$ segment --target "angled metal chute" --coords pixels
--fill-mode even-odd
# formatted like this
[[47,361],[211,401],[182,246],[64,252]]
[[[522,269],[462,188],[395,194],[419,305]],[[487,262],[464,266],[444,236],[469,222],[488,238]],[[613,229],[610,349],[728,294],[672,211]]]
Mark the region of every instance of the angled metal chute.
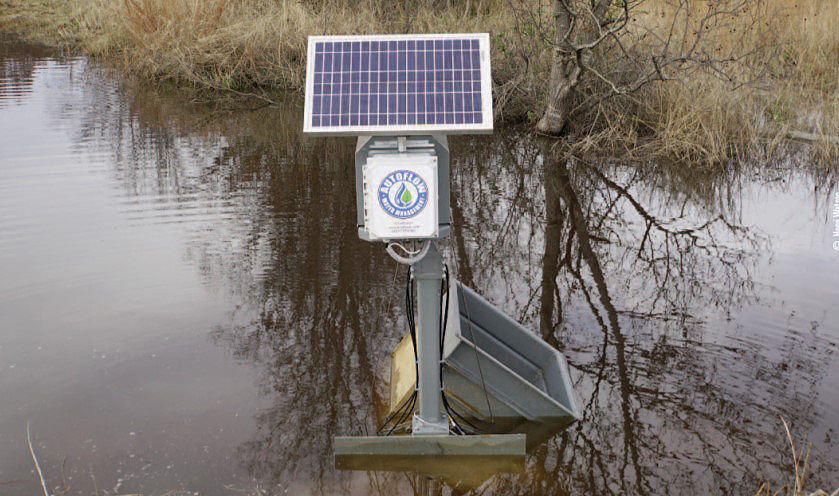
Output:
[[442,359],[444,363],[443,376],[445,389],[455,408],[462,407],[464,417],[484,427],[487,433],[528,433],[528,449],[537,445],[552,434],[560,431],[580,417],[566,361],[563,355],[539,337],[509,317],[472,290],[453,279],[449,294],[447,326]]
[[[527,433],[527,450],[531,449],[577,420],[579,413],[566,361],[563,355],[535,334],[512,319],[479,295],[456,280],[452,280],[448,298],[448,316],[442,357],[444,390],[453,409],[457,414],[486,433]],[[406,336],[392,355],[391,380],[391,411],[401,407],[415,383],[410,337]]]

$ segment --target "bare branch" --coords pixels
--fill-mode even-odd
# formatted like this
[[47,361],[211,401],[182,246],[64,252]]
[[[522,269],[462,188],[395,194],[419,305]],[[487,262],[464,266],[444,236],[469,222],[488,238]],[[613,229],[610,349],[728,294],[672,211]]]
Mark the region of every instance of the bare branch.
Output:
[[45,480],[37,458],[35,454],[31,439],[30,426],[29,422],[27,422],[27,439],[28,445],[33,462],[38,475],[40,480],[41,486],[44,492],[44,496],[49,496],[49,493],[47,489]]

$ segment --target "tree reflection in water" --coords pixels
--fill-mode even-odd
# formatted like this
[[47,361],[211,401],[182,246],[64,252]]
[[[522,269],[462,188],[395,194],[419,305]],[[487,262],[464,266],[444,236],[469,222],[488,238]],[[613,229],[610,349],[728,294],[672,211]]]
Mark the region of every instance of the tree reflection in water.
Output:
[[[751,341],[732,346],[719,337],[728,318],[742,308],[773,299],[772,288],[755,283],[754,271],[772,255],[768,237],[739,220],[746,166],[697,173],[678,166],[595,164],[557,155],[527,133],[501,129],[491,137],[453,139],[452,198],[453,236],[443,244],[456,264],[458,277],[567,354],[584,418],[531,454],[525,476],[498,476],[477,490],[476,494],[564,494],[752,492],[763,478],[779,480],[792,470],[778,418],[782,414],[799,432],[808,433],[818,418],[816,395],[832,353],[815,334],[796,337],[778,358]],[[97,134],[113,148],[120,166],[113,174],[139,198],[150,190],[177,201],[198,196],[225,210],[229,222],[211,224],[190,233],[189,258],[197,262],[209,286],[225,288],[238,303],[238,310],[212,334],[214,340],[260,370],[259,387],[271,405],[256,414],[260,429],[238,451],[240,462],[254,478],[307,488],[310,493],[392,493],[410,490],[409,479],[398,475],[336,473],[332,467],[331,436],[374,434],[384,412],[388,355],[406,327],[400,298],[404,274],[383,253],[382,247],[360,241],[356,234],[351,139],[303,139],[298,133],[301,114],[293,108],[227,112],[185,105],[165,92],[135,89],[117,94],[129,103],[111,107],[107,116],[98,108],[80,133]],[[811,459],[818,481],[837,475],[823,448]],[[155,154],[155,170],[144,167],[148,152]],[[91,91],[96,102],[112,96]]]
[[[544,146],[513,135],[486,153],[484,143],[470,148],[475,157],[461,163],[455,192],[462,204],[476,206],[463,217],[476,219],[455,232],[457,252],[471,272],[487,275],[477,286],[496,292],[493,297],[537,327],[544,338],[565,352],[577,379],[576,388],[584,406],[582,421],[535,452],[527,478],[504,478],[486,490],[498,494],[640,493],[752,492],[764,476],[777,478],[791,470],[777,420],[781,414],[805,431],[818,418],[814,410],[801,408],[802,397],[815,394],[832,352],[826,347],[791,347],[778,363],[767,362],[760,349],[716,348],[706,325],[771,292],[771,288],[757,287],[752,276],[759,261],[771,255],[768,237],[740,224],[736,214],[741,202],[738,171],[699,174],[658,167],[625,167],[561,158],[522,167],[522,158],[556,156],[549,151],[538,155],[525,149]],[[775,373],[785,363],[796,364],[797,378]],[[512,185],[499,194],[486,192],[486,185]],[[503,199],[486,210],[486,197]]]
[[21,43],[0,32],[0,106],[22,102],[32,91],[35,72],[45,65],[45,57],[52,55],[52,51],[42,46]]

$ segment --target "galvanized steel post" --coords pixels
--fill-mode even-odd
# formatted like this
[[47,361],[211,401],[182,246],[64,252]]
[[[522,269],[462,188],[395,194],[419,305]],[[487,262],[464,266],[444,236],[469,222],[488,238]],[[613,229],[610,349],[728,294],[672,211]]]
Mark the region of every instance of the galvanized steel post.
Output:
[[418,382],[419,413],[412,418],[412,435],[436,435],[448,433],[448,421],[442,414],[442,404],[440,374],[440,322],[441,306],[440,302],[443,271],[443,260],[437,248],[436,243],[432,242],[428,254],[413,265],[413,276],[417,285],[418,327],[417,325]]

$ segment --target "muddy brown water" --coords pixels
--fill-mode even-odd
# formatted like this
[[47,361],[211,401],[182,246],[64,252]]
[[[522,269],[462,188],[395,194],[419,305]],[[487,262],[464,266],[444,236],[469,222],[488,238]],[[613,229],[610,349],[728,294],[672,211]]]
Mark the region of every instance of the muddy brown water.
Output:
[[[332,468],[331,436],[373,433],[382,419],[387,393],[388,356],[406,327],[402,298],[404,271],[386,256],[382,246],[359,241],[355,229],[352,138],[303,138],[298,106],[238,109],[256,103],[236,102],[208,107],[176,92],[137,85],[90,61],[5,39],[0,42],[0,495],[30,495],[39,492],[25,433],[29,422],[35,450],[52,492],[74,494],[165,493],[236,494],[261,488],[272,494],[412,494],[415,481],[403,474],[339,473]],[[709,173],[682,164],[637,166],[544,159],[540,143],[524,131],[499,128],[493,136],[452,138],[454,235],[442,245],[456,276],[566,353],[584,418],[528,456],[526,475],[499,475],[486,482],[479,494],[753,494],[762,481],[789,482],[794,469],[780,417],[786,418],[799,445],[811,443],[809,488],[839,486],[839,251],[833,249],[837,173],[812,166],[804,149],[772,163],[757,161]]]

